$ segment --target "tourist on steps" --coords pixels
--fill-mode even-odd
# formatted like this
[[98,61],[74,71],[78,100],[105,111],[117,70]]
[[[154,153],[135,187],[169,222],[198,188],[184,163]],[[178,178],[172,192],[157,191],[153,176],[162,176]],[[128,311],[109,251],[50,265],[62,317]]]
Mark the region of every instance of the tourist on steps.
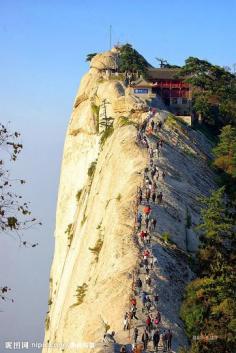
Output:
[[149,261],[150,269],[153,270],[154,257],[152,253],[151,252],[149,259]]
[[145,308],[146,308],[148,314],[150,312],[151,306],[152,305],[149,296],[145,304]]
[[146,235],[145,239],[147,244],[150,244],[151,240],[151,236],[149,232],[148,234],[146,231]]
[[156,293],[153,298],[154,305],[157,310],[159,299],[159,297],[157,293]]
[[146,200],[149,204],[150,197],[151,195],[150,189],[147,188],[146,191],[146,196],[145,194]]
[[129,329],[129,325],[128,314],[126,311],[124,318],[123,325],[123,329],[124,331]]
[[135,327],[134,330],[133,337],[135,345],[137,343],[138,335],[139,332],[137,327]]
[[137,311],[137,310],[136,306],[132,306],[130,313],[131,313],[131,319],[134,319],[134,317],[137,321],[138,319],[136,315]]
[[145,279],[146,280],[146,284],[150,290],[151,284],[151,279],[150,275],[147,275]]
[[159,311],[157,311],[157,313],[155,317],[156,323],[157,326],[160,322],[161,320],[161,315]]
[[138,200],[139,204],[142,204],[142,200],[143,198],[142,194],[142,190],[143,189],[139,188],[138,195]]
[[153,131],[156,136],[158,130],[158,126],[156,122],[154,124]]
[[148,340],[149,342],[149,336],[147,330],[144,330],[143,334],[142,335],[142,340],[144,348],[144,350],[147,350]]
[[115,333],[113,330],[112,333],[105,333],[103,341],[108,344],[115,343],[116,343],[116,341],[114,337]]
[[146,319],[146,329],[150,334],[151,330],[151,318],[149,314]]
[[154,204],[156,200],[156,193],[154,191],[152,194],[152,200]]
[[172,333],[170,329],[169,329],[167,333],[166,332],[167,344],[167,350],[170,351],[171,351],[172,347]]
[[123,345],[120,349],[120,353],[127,353],[125,346]]
[[163,195],[161,191],[157,196],[158,204],[161,204],[163,199]]
[[145,221],[146,231],[148,228],[149,223],[150,217],[149,219],[149,214],[145,214]]
[[154,129],[155,123],[153,119],[151,122],[151,127],[153,131]]
[[135,285],[136,289],[138,293],[139,296],[142,288],[142,282],[140,278],[137,278]]
[[158,330],[155,330],[154,334],[153,335],[153,348],[156,353],[158,351],[158,347],[160,339],[160,335]]
[[167,339],[166,332],[164,329],[162,337],[163,345],[163,352],[166,352],[167,350]]

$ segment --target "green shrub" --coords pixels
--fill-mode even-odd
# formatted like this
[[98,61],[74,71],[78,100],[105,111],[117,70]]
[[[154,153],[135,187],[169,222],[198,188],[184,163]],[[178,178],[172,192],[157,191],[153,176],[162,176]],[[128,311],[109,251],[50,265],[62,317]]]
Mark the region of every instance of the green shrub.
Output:
[[76,197],[77,202],[79,202],[83,189],[81,189],[77,192]]
[[169,243],[170,241],[170,234],[168,232],[164,232],[163,234],[162,232],[162,238],[165,242]]
[[121,196],[120,192],[116,198],[117,201],[120,201],[122,197],[122,194]]
[[96,132],[99,133],[99,118],[100,106],[98,106],[94,103],[91,103],[91,107],[96,119]]
[[101,229],[102,221],[101,221],[96,228],[97,230]]
[[93,248],[89,248],[89,249],[95,256],[95,260],[98,261],[100,251],[101,251],[103,245],[103,241],[102,239],[98,239],[94,247]]
[[100,316],[102,324],[104,328],[105,333],[107,333],[110,328],[110,325],[106,322],[104,320],[102,317],[103,316]]
[[65,232],[67,235],[68,242],[68,246],[69,248],[72,242],[74,233],[73,230],[73,224],[69,224],[67,227],[66,231]]
[[94,103],[91,103],[91,107],[93,112],[96,116],[97,118],[99,116],[100,106],[98,106]]
[[46,331],[48,331],[50,327],[50,318],[48,314],[47,315],[45,319],[45,327]]
[[83,218],[81,222],[81,226],[83,226],[87,219],[87,217],[84,213]]
[[98,160],[94,161],[91,163],[89,168],[88,169],[88,176],[92,179],[94,175],[96,168],[97,161]]
[[113,134],[114,130],[113,126],[110,126],[108,127],[102,132],[100,142],[101,146],[104,146],[105,143],[108,138]]
[[131,125],[135,126],[138,125],[127,117],[123,116],[122,115],[119,119],[119,124],[121,127]]
[[53,303],[51,297],[48,302],[48,306],[51,306],[52,304]]
[[193,281],[187,286],[186,291],[185,299],[181,307],[180,314],[181,318],[185,324],[186,331],[189,337],[191,337],[195,335],[199,335],[204,327],[204,321],[209,309],[209,305],[206,300],[205,303],[203,299],[209,295],[212,291],[212,286],[215,280],[208,278],[203,278],[201,279],[197,279]]
[[105,333],[107,333],[110,328],[110,325],[107,323],[104,324]]
[[175,129],[182,132],[182,133],[186,134],[186,130],[185,126],[187,125],[186,122],[170,113],[167,118],[165,122],[165,124],[169,127],[173,129]]
[[76,290],[76,295],[77,301],[75,305],[79,305],[83,303],[84,298],[86,295],[86,293],[88,285],[85,283],[84,282],[82,286],[78,286]]

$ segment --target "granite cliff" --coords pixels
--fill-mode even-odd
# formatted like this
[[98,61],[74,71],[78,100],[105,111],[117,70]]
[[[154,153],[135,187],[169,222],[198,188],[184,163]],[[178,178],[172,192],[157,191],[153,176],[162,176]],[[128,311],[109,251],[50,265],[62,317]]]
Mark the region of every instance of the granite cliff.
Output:
[[[137,188],[143,185],[144,171],[149,162],[148,150],[137,143],[137,127],[146,120],[150,103],[132,94],[131,89],[124,84],[121,75],[112,74],[117,67],[117,50],[113,49],[93,57],[88,72],[82,79],[75,101],[66,136],[62,164],[56,216],[55,249],[50,278],[50,286],[49,311],[46,318],[45,344],[52,344],[58,342],[59,346],[54,352],[74,352],[74,348],[66,344],[75,343],[101,342],[107,324],[116,333],[115,337],[119,343],[133,343],[127,332],[123,332],[123,317],[129,306],[132,293],[133,278],[140,260],[140,250],[134,226],[137,211],[136,206]],[[152,242],[152,251],[157,260],[153,277],[153,286],[157,289],[160,299],[159,309],[162,316],[162,327],[171,328],[174,334],[173,343],[174,351],[187,342],[182,323],[178,314],[185,284],[191,279],[193,275],[189,266],[189,255],[197,249],[199,235],[194,227],[198,224],[200,207],[197,197],[207,195],[214,186],[212,173],[208,166],[211,147],[209,141],[200,133],[183,124],[165,111],[158,110],[153,117],[164,124],[157,137],[164,141],[157,163],[159,170],[165,172],[165,178],[160,180],[158,188],[163,192],[163,202],[153,208],[153,214],[157,219],[157,225]],[[149,142],[155,144],[155,137],[150,136]],[[49,348],[45,347],[43,353],[50,352]],[[90,348],[84,348],[84,352],[89,352]],[[143,314],[138,312],[140,321]],[[103,125],[107,121],[108,126]],[[64,342],[65,347],[60,346]]]

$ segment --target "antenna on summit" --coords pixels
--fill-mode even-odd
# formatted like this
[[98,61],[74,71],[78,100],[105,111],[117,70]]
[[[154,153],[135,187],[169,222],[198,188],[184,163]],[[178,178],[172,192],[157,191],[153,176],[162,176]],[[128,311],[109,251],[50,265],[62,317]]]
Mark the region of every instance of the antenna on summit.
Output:
[[111,51],[112,41],[112,25],[110,25],[109,28],[109,48]]

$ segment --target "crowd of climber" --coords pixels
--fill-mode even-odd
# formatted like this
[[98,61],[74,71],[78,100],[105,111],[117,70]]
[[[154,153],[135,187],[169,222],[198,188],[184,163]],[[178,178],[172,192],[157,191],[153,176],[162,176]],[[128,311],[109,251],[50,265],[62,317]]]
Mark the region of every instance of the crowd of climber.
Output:
[[[137,142],[147,148],[149,156],[149,167],[145,168],[144,173],[144,185],[138,189],[138,205],[143,205],[142,213],[139,208],[137,215],[137,228],[140,246],[143,250],[142,256],[137,273],[135,285],[135,294],[140,297],[142,305],[142,310],[146,315],[145,328],[140,337],[138,328],[134,326],[133,335],[133,348],[137,353],[137,343],[139,338],[143,344],[144,351],[146,351],[148,346],[148,342],[152,341],[154,351],[158,351],[159,346],[165,352],[171,350],[172,342],[172,332],[169,330],[160,331],[159,326],[161,319],[161,314],[158,309],[159,296],[157,292],[152,290],[152,279],[150,273],[153,269],[157,260],[149,248],[152,235],[156,228],[157,220],[152,214],[152,208],[155,207],[155,203],[161,204],[163,199],[163,195],[161,191],[159,193],[157,184],[160,179],[165,180],[165,172],[158,169],[154,162],[160,155],[160,151],[164,143],[162,139],[156,140],[154,146],[149,143],[147,136],[152,134],[156,135],[162,128],[162,121],[156,122],[152,119],[154,113],[150,112],[146,120],[138,131]],[[143,284],[139,274],[144,271],[144,279],[145,283]],[[134,303],[132,303],[131,310],[138,310],[133,309]],[[131,318],[138,319],[136,315]],[[152,311],[156,312],[153,315]]]
[[[136,232],[141,254],[139,267],[136,271],[136,276],[133,291],[133,296],[131,300],[129,310],[124,314],[123,325],[123,330],[132,330],[132,339],[133,343],[132,347],[133,353],[141,353],[148,350],[151,343],[153,351],[171,352],[172,346],[172,334],[171,330],[160,329],[161,318],[161,314],[158,308],[159,299],[158,292],[154,290],[153,281],[151,274],[155,267],[157,260],[151,250],[151,246],[152,236],[155,231],[158,220],[151,214],[156,204],[161,205],[163,201],[163,194],[158,189],[157,182],[165,179],[166,175],[164,171],[160,171],[154,160],[160,157],[160,151],[164,143],[162,139],[155,140],[155,146],[149,142],[148,136],[157,134],[162,128],[162,121],[156,122],[153,120],[154,112],[149,111],[147,118],[138,131],[137,138],[137,143],[141,146],[147,149],[149,157],[149,165],[144,171],[144,182],[143,186],[138,188],[137,197]],[[137,298],[140,300],[142,307],[141,311],[145,316],[144,328],[140,333],[140,328],[136,324],[140,318],[138,317]],[[119,353],[126,353],[126,346],[122,346]]]

